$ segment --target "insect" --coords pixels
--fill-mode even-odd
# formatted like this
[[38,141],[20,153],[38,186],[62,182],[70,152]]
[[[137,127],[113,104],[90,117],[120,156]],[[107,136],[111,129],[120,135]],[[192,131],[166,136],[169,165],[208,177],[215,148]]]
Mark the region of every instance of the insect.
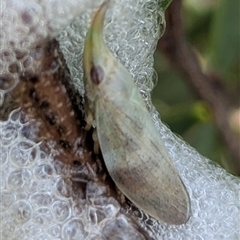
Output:
[[97,137],[104,160],[109,173],[117,186],[135,205],[146,213],[158,220],[163,221],[169,224],[182,224],[186,222],[190,215],[190,206],[188,193],[182,181],[172,163],[165,147],[147,109],[140,93],[132,77],[125,67],[116,59],[103,40],[103,24],[106,11],[108,7],[108,1],[103,3],[95,15],[87,34],[84,49],[84,77],[86,108],[86,115],[87,129],[93,124],[96,127]]

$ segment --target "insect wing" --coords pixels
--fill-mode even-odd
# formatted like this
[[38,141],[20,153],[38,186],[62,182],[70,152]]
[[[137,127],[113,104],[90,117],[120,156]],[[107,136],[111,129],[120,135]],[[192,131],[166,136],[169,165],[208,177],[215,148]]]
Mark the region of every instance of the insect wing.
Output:
[[[103,22],[106,11],[108,7],[109,1],[105,1],[101,6],[94,17],[86,38],[84,54],[84,68],[86,96],[88,100],[89,111],[95,118],[95,125],[97,129],[98,139],[105,163],[111,176],[120,190],[138,207],[155,218],[171,224],[181,224],[186,222],[190,214],[189,198],[186,190],[171,161],[163,144],[142,98],[131,76],[124,66],[115,58],[108,48],[103,40]],[[87,117],[87,121],[93,118]]]
[[[114,101],[110,100],[106,97],[99,97],[96,107],[96,124],[99,142],[105,163],[110,175],[120,190],[138,207],[155,218],[171,224],[181,224],[187,221],[189,214],[189,199],[185,188],[169,157],[146,107],[135,85],[130,99],[124,97],[125,93],[120,94],[116,92]],[[120,79],[117,79],[119,85]]]

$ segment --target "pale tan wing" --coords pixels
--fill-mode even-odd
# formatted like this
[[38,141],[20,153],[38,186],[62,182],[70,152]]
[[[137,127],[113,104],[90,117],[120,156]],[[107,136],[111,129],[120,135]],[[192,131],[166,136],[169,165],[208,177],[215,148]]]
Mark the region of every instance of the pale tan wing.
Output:
[[96,105],[96,119],[98,138],[105,163],[110,175],[120,190],[138,207],[155,218],[166,222],[170,224],[182,224],[186,222],[189,217],[189,198],[186,189],[174,167],[160,138],[160,136],[143,102],[133,101],[120,96],[116,95],[115,101],[109,101],[105,98],[99,98]]

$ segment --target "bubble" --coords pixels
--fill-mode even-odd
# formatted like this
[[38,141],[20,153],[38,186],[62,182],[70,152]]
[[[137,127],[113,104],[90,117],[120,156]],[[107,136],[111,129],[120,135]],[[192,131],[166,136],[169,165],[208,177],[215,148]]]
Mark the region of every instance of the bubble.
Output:
[[38,235],[33,239],[36,240],[52,240],[52,239],[48,234],[42,233]]
[[44,56],[44,49],[42,48],[38,48],[34,49],[31,53],[31,57],[34,59],[32,60],[38,61],[42,60]]
[[28,237],[33,237],[40,233],[41,231],[41,230],[38,225],[34,224],[32,221],[28,223],[25,225],[25,232],[27,237],[30,238]]
[[109,217],[114,218],[120,210],[120,206],[117,200],[111,197],[108,198],[104,197],[95,197],[97,198],[93,198],[92,201],[93,205],[95,206],[102,211],[102,213]]
[[63,238],[66,240],[74,240],[85,239],[87,236],[87,234],[84,229],[85,227],[83,223],[80,219],[76,218],[73,218],[64,224],[62,232]]
[[52,213],[49,209],[45,207],[41,207],[34,211],[33,218],[33,222],[40,227],[44,228],[49,226],[52,221],[53,217]]
[[16,123],[17,125],[18,123],[18,121],[21,115],[21,110],[22,109],[18,108],[14,110],[9,114],[9,119],[11,119],[11,121]]
[[67,220],[70,216],[71,212],[69,207],[69,203],[62,200],[57,200],[59,201],[55,201],[52,206],[52,210],[55,218],[57,222],[63,222]]
[[[17,81],[13,75],[9,74],[4,74],[0,76],[0,90],[4,91],[8,91],[12,89],[16,86]],[[9,67],[14,72],[12,73],[16,73],[18,69],[17,70],[18,66],[16,64],[14,67],[14,64],[10,64]]]
[[12,193],[5,190],[3,191],[1,191],[1,201],[0,208],[1,212],[7,211],[11,205],[14,201],[15,200],[15,196]]
[[0,232],[2,239],[10,239],[13,235],[15,231],[16,227],[16,225],[12,220],[8,220],[4,222],[3,222],[1,226],[1,228],[5,230],[6,231]]
[[36,178],[37,179],[42,181],[43,180],[47,180],[51,178],[54,174],[54,170],[52,166],[52,165],[46,163],[42,163],[44,164],[37,165],[34,170],[34,175]]
[[57,183],[56,184],[57,194],[61,196],[62,197],[70,198],[69,197],[71,196],[72,192],[72,184],[70,180],[68,179],[58,179]]
[[33,64],[33,60],[31,56],[29,56],[22,62],[24,63],[22,63],[24,68],[26,69],[30,68]]
[[16,224],[21,225],[22,225],[27,222],[32,218],[32,210],[31,205],[27,202],[29,201],[22,200],[18,200],[20,201],[15,202],[12,207],[11,210],[11,216],[14,221]]
[[19,133],[18,131],[13,124],[10,123],[6,124],[0,125],[0,137],[1,141],[0,144],[4,146],[14,145],[13,144],[16,140],[17,142],[17,140]]
[[47,231],[52,238],[55,237],[53,238],[59,237],[61,233],[61,229],[59,225],[55,224],[51,225],[47,230]]
[[92,225],[96,225],[98,221],[96,212],[95,208],[91,208],[91,206],[88,210],[88,218]]
[[4,62],[10,62],[15,59],[15,57],[13,51],[12,51],[9,49],[2,49],[0,55],[0,59]]
[[99,235],[93,235],[89,236],[86,240],[102,240],[102,237]]
[[36,205],[37,206],[43,206],[48,207],[46,206],[50,207],[50,205],[52,202],[52,197],[50,193],[42,192],[38,192],[33,194],[32,194],[30,198],[32,203]]
[[23,189],[28,187],[31,181],[31,177],[32,177],[31,171],[24,169],[18,169],[9,173],[7,180],[7,184],[9,188],[12,191],[23,191]]
[[5,165],[8,161],[8,154],[7,149],[0,145],[0,154],[1,152],[0,157],[0,166],[2,169],[3,165]]
[[104,210],[106,209],[100,210],[102,209],[97,209],[96,211],[95,209],[94,215],[93,222],[95,222],[99,223],[106,218],[112,215],[110,214],[108,215],[106,211]]
[[29,10],[30,9],[26,9],[26,10],[22,12],[21,17],[24,24],[28,25],[32,25],[34,16],[33,15]]
[[11,73],[16,73],[20,72],[21,67],[20,63],[14,62],[13,62],[9,64],[8,71]]
[[36,144],[29,141],[23,141],[19,142],[11,148],[10,153],[10,158],[13,164],[17,166],[18,167],[27,167],[31,165],[34,162],[37,155],[37,151],[38,151]]
[[106,194],[107,190],[106,186],[104,186],[99,183],[93,182],[91,181],[87,183],[86,190],[86,198],[91,199],[89,198],[94,198],[94,199],[98,196],[100,196]]
[[29,51],[24,49],[16,48],[14,50],[15,55],[17,60],[22,60],[26,58],[26,57],[29,53]]

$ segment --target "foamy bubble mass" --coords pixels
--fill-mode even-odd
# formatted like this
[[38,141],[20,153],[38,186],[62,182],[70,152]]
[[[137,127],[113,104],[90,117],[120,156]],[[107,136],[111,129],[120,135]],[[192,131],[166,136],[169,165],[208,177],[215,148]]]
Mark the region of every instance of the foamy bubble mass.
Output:
[[[84,136],[79,136],[77,130],[71,130],[67,127],[71,122],[72,129],[78,129],[78,125],[74,125],[74,113],[70,111],[64,114],[70,105],[69,100],[64,100],[70,87],[75,95],[70,96],[78,103],[82,102],[79,96],[84,94],[83,83],[82,58],[84,39],[93,14],[103,1],[75,0],[31,0],[2,0],[0,4],[1,18],[0,45],[0,154],[1,173],[0,182],[1,197],[0,202],[0,235],[2,240],[15,239],[45,239],[84,239],[88,240],[107,239],[189,239],[193,240],[206,239],[240,239],[239,229],[240,215],[240,180],[203,157],[181,139],[173,134],[160,120],[158,114],[150,101],[150,92],[155,82],[155,72],[153,68],[153,54],[165,24],[163,11],[160,0],[113,0],[106,16],[104,32],[106,42],[115,55],[126,67],[133,76],[143,95],[158,129],[173,161],[189,193],[191,201],[191,217],[185,225],[171,226],[154,220],[130,204],[122,203],[117,195],[112,193],[109,185],[104,184],[104,179],[108,179],[103,169],[99,178],[99,164],[88,160],[93,156],[84,149]],[[69,71],[65,73],[69,80],[68,87],[56,85],[51,76],[59,76],[60,58],[64,58]],[[63,56],[59,56],[50,43],[56,38]],[[31,105],[27,99],[23,106],[20,99],[31,98]],[[52,56],[49,61],[43,61],[51,51]],[[85,164],[78,164],[74,157],[81,160]],[[65,140],[54,141],[63,135]],[[52,101],[52,96],[56,104],[50,108]],[[43,121],[46,121],[50,127],[45,127]],[[33,107],[38,105],[39,111]],[[28,94],[24,94],[27,88]],[[35,116],[40,116],[38,120]]]

